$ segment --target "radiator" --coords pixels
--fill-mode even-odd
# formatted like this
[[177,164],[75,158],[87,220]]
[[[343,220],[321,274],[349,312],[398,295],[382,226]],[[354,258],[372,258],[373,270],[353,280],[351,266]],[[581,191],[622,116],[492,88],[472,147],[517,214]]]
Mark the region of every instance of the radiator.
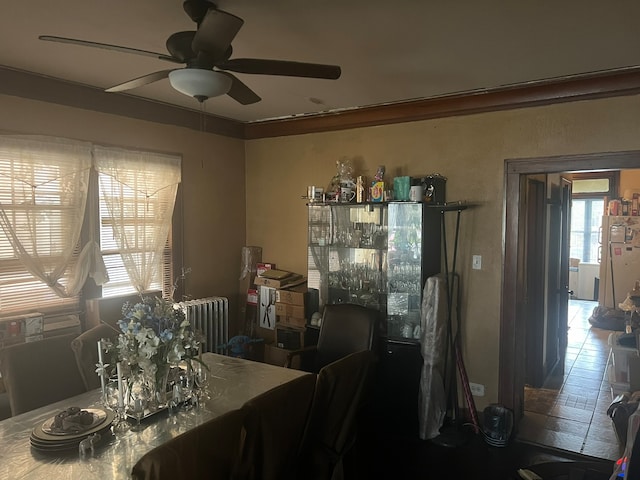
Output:
[[224,297],[209,297],[182,302],[179,305],[185,313],[187,319],[195,331],[200,331],[203,335],[203,352],[210,352],[224,354],[228,343],[228,299]]

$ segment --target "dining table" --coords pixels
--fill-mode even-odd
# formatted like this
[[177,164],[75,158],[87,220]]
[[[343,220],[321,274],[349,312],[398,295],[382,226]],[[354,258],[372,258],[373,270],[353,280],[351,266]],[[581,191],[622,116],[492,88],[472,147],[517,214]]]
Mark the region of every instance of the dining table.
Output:
[[300,371],[245,359],[204,352],[202,359],[209,369],[208,399],[191,408],[178,408],[171,412],[167,410],[161,411],[143,420],[143,428],[114,433],[110,430],[93,451],[81,456],[78,449],[61,453],[41,451],[33,448],[30,441],[32,431],[71,406],[87,409],[104,409],[100,388],[0,421],[0,479],[58,480],[75,479],[89,480],[130,479],[132,468],[143,455],[159,445],[225,413],[240,408],[250,399],[307,373]]

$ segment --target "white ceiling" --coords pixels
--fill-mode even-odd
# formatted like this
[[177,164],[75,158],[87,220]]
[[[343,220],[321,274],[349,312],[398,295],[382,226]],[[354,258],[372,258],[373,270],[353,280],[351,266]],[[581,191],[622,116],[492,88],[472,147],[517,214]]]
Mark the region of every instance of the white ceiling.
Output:
[[[217,7],[243,18],[245,23],[233,42],[233,58],[268,58],[341,65],[341,79],[330,80],[235,74],[263,98],[257,104],[242,106],[226,95],[205,101],[206,113],[245,122],[392,103],[614,69],[640,66],[640,1],[634,0],[607,2],[600,0],[365,0],[217,0]],[[38,40],[39,34],[70,37],[166,53],[165,38],[179,30],[195,30],[195,25],[183,11],[181,0],[18,0],[2,2],[0,9],[0,65],[104,89],[154,71],[175,68],[174,64],[146,57],[117,52]],[[200,110],[198,102],[173,90],[166,79],[126,93],[196,110]]]

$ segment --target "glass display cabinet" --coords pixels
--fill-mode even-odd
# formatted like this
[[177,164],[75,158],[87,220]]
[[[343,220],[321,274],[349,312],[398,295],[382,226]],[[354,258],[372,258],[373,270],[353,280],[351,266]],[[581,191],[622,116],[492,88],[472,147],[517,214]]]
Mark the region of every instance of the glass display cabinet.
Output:
[[381,315],[380,337],[392,341],[417,343],[420,336],[420,314],[422,291],[426,278],[440,272],[440,210],[419,202],[357,203],[308,204],[308,286],[318,290],[320,305],[339,303],[355,303],[379,310]]

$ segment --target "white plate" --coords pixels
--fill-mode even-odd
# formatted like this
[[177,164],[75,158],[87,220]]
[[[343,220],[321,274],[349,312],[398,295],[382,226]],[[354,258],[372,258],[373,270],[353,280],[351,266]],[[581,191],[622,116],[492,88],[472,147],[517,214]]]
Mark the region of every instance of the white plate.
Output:
[[107,417],[107,414],[104,410],[87,408],[88,409],[81,409],[92,414],[93,420],[91,424],[85,425],[82,430],[75,432],[66,432],[58,429],[53,426],[56,417],[53,417],[44,422],[42,426],[42,430],[45,434],[60,436],[75,436],[81,434],[83,434],[104,422]]

